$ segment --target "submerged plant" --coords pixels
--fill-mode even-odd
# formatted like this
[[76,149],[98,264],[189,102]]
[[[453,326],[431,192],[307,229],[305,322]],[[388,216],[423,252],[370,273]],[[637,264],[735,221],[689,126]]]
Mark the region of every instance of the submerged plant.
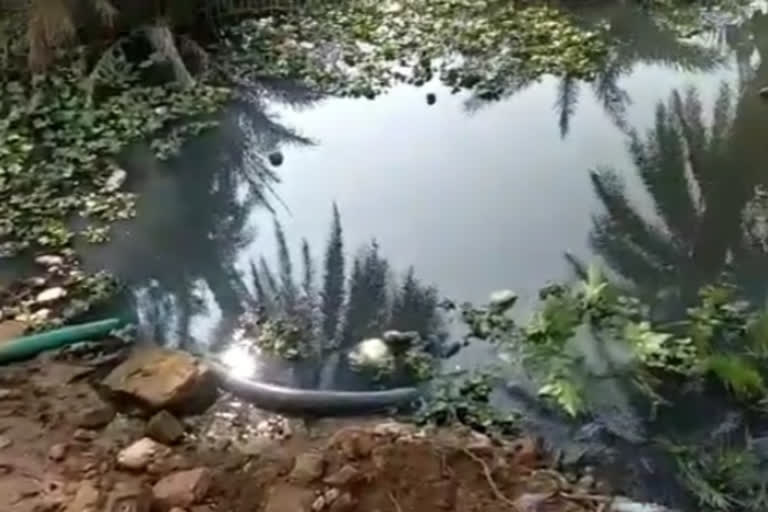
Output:
[[59,248],[69,243],[73,235],[65,223],[72,216],[79,215],[107,223],[132,217],[134,199],[131,194],[115,190],[108,181],[116,169],[115,160],[125,144],[159,134],[181,120],[214,114],[230,95],[229,89],[203,85],[184,91],[168,86],[146,86],[132,73],[121,75],[119,80],[104,84],[98,97],[92,101],[83,86],[87,78],[83,59],[74,58],[45,75],[35,76],[31,81],[0,74],[0,113],[2,117],[0,124],[0,199],[0,254],[11,255],[31,245]]

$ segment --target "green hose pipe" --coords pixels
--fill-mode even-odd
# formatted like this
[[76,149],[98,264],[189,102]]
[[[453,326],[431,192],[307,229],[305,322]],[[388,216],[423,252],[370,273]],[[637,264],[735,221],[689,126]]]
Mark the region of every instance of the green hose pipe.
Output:
[[106,336],[111,331],[122,325],[122,320],[115,318],[70,326],[41,333],[17,338],[4,343],[0,343],[0,364],[3,364],[35,356],[41,352],[61,347],[87,339]]

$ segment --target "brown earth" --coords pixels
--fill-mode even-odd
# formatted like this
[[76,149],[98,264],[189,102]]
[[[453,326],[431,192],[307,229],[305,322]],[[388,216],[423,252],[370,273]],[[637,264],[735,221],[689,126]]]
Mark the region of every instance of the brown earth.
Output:
[[570,512],[608,510],[607,499],[596,493],[589,475],[572,485],[547,467],[530,438],[503,442],[457,428],[447,429],[422,428],[381,418],[306,421],[270,415],[224,394],[203,414],[181,418],[183,437],[178,441],[178,425],[170,414],[154,419],[150,432],[177,444],[161,446],[140,469],[128,470],[118,467],[118,453],[146,435],[149,414],[131,404],[107,402],[98,384],[106,373],[96,365],[47,359],[0,367],[0,512],[145,512],[173,508],[173,512],[297,512],[326,510],[332,512],[428,512],[436,511],[485,512]]

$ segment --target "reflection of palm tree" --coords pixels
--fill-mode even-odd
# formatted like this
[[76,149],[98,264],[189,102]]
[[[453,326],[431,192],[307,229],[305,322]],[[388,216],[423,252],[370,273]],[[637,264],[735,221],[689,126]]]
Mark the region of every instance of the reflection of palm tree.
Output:
[[[724,85],[715,104],[710,127],[704,125],[701,102],[692,91],[684,100],[675,92],[669,106],[659,105],[655,125],[645,142],[630,132],[630,151],[641,179],[654,201],[659,225],[647,220],[631,207],[614,173],[605,171],[592,174],[594,188],[607,212],[596,218],[591,240],[593,245],[613,269],[649,293],[673,283],[685,303],[701,284],[716,279],[729,262],[737,280],[752,297],[762,301],[766,294],[764,277],[768,268],[768,245],[760,225],[764,216],[762,194],[754,195],[767,182],[764,167],[768,159],[768,148],[760,136],[768,115],[757,93],[768,76],[768,66],[763,59],[753,74],[740,73],[741,96],[734,106],[732,92]],[[765,35],[768,16],[757,14],[749,21],[755,49],[768,56],[768,39]],[[733,36],[730,40],[738,42],[747,39]]]
[[124,243],[116,243],[119,274],[134,285],[135,290],[149,289],[148,281],[155,283],[153,293],[144,295],[172,305],[173,314],[166,316],[166,337],[178,337],[183,344],[188,341],[191,320],[202,312],[203,297],[210,295],[225,317],[217,331],[226,332],[252,299],[235,266],[236,255],[254,238],[245,228],[253,210],[260,207],[271,209],[272,186],[280,180],[267,163],[266,155],[283,144],[309,144],[307,140],[275,122],[265,112],[260,97],[252,95],[232,109],[217,129],[189,145],[172,164],[183,176],[161,169],[153,169],[147,176],[147,186],[139,196],[139,215]]
[[[760,230],[754,229],[761,215],[760,197],[752,199],[766,180],[763,168],[768,158],[768,149],[758,134],[764,124],[766,115],[759,102],[755,82],[751,81],[735,108],[729,87],[723,86],[716,102],[710,127],[704,124],[701,103],[693,90],[683,99],[675,92],[668,106],[658,105],[655,126],[644,141],[631,132],[629,149],[642,182],[654,201],[658,222],[650,221],[631,206],[615,173],[606,170],[592,173],[593,186],[607,212],[595,218],[591,244],[605,259],[609,266],[628,279],[647,295],[672,287],[684,305],[692,298],[700,286],[717,278],[728,266],[733,268],[735,277],[757,300],[764,300],[766,293],[764,276],[768,267],[768,254]],[[756,76],[764,76],[768,70],[762,65]]]
[[[282,226],[275,222],[275,233],[277,244],[277,265],[281,270],[279,280],[263,259],[258,267],[252,262],[251,270],[258,307],[265,317],[285,319],[302,331],[302,338],[313,340],[312,355],[322,365],[334,364],[335,379],[344,379],[343,374],[349,374],[349,368],[344,358],[340,357],[364,338],[381,336],[385,330],[417,331],[423,339],[440,341],[429,346],[434,355],[443,354],[441,326],[437,309],[437,290],[422,284],[411,268],[401,283],[393,277],[387,260],[380,255],[378,244],[374,241],[362,248],[353,260],[350,275],[345,274],[341,220],[337,207],[334,203],[330,234],[325,251],[325,271],[321,285],[322,292],[318,294],[310,248],[305,239],[302,243],[302,281],[300,285],[287,278],[293,265]],[[323,369],[317,368],[316,381]]]
[[[682,41],[674,31],[660,23],[649,13],[637,7],[605,4],[592,9],[580,10],[577,14],[585,23],[595,19],[609,25],[608,36],[616,45],[589,85],[595,97],[611,120],[620,130],[626,130],[626,110],[631,102],[629,95],[618,84],[620,78],[631,73],[636,64],[659,64],[676,69],[691,70],[709,70],[723,62],[719,49],[706,47],[695,43]],[[578,82],[569,77],[562,77],[559,87],[559,96],[556,106],[560,120],[561,136],[565,136],[578,99]],[[567,96],[568,102],[563,101]]]

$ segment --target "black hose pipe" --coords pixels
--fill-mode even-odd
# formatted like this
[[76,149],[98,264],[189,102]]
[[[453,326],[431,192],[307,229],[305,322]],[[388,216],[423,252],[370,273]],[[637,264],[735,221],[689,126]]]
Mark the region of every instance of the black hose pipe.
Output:
[[204,360],[220,382],[223,388],[261,408],[280,412],[297,413],[315,416],[353,415],[373,412],[410,405],[420,397],[420,392],[417,388],[407,387],[378,391],[337,391],[300,389],[264,383],[241,377],[234,376],[226,366],[210,360]]

